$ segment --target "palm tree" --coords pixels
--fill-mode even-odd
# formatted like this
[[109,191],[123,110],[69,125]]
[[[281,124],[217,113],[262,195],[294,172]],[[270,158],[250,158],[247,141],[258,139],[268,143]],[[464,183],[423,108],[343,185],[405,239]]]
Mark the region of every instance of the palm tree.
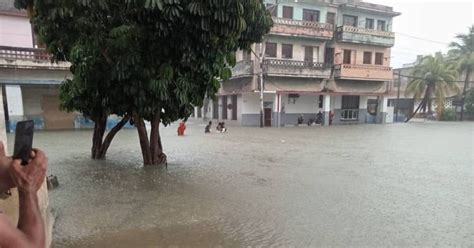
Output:
[[423,99],[411,117],[406,120],[406,122],[413,118],[421,108],[425,114],[428,107],[428,114],[432,116],[432,98],[435,98],[438,108],[438,112],[442,114],[445,98],[451,93],[460,91],[455,81],[458,76],[457,68],[456,64],[445,60],[443,56],[439,53],[434,56],[429,56],[423,57],[415,67],[411,76],[412,79],[407,86],[406,93],[408,94],[412,94],[415,100]]
[[468,89],[470,81],[469,82],[470,75],[474,70],[474,24],[469,28],[469,32],[466,34],[460,34],[456,35],[457,42],[451,42],[449,46],[453,49],[448,52],[452,57],[458,61],[459,65],[459,70],[461,73],[465,73],[465,79],[463,88],[461,102],[462,100],[461,111],[461,115],[460,117],[462,122],[464,117],[465,101],[466,93]]

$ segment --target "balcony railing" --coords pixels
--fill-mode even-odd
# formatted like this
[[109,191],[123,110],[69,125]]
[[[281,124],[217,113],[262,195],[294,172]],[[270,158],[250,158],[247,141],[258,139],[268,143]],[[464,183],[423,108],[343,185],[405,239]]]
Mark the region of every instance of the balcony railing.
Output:
[[263,63],[263,67],[265,75],[274,76],[301,77],[316,78],[330,78],[331,66],[323,63],[318,62],[306,61],[299,61],[284,59],[266,59]]
[[25,60],[30,61],[47,62],[51,61],[52,56],[46,52],[47,51],[43,49],[29,48],[11,47],[7,46],[0,46],[0,59],[11,60]]
[[395,39],[395,34],[392,32],[365,28],[349,26],[341,26],[336,28],[336,39],[340,41],[364,44],[375,45],[390,47],[394,45]]
[[322,39],[332,39],[333,33],[333,27],[331,24],[314,22],[298,20],[289,19],[273,17],[274,26],[271,30],[271,34],[275,34],[289,36],[295,36],[308,37]]
[[341,112],[340,120],[343,121],[354,121],[359,119],[359,110],[357,109],[342,109]]
[[376,81],[389,81],[393,80],[393,75],[392,68],[383,66],[371,65],[366,65],[344,64],[334,65],[334,78],[345,79],[363,80]]
[[235,66],[232,69],[232,78],[245,77],[252,76],[254,71],[253,68],[254,62],[251,60],[243,60],[238,62],[237,62]]
[[12,68],[35,69],[42,69],[65,70],[69,70],[70,64],[69,62],[58,62],[56,63],[52,62],[52,55],[48,53],[45,49],[29,48],[14,47],[6,46],[0,46],[0,67],[5,68]]

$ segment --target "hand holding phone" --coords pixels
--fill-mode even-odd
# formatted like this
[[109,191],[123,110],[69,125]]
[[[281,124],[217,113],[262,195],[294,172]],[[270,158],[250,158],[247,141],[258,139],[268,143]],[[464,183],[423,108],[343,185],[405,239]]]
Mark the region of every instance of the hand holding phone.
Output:
[[30,120],[26,121],[22,121],[17,123],[14,148],[13,159],[21,159],[23,165],[27,165],[31,155],[34,129],[34,125],[33,121]]

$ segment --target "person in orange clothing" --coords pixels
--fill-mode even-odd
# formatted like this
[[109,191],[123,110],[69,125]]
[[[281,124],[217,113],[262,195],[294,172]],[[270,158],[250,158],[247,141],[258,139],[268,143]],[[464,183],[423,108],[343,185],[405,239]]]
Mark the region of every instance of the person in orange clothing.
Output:
[[178,136],[184,136],[184,131],[185,133],[186,126],[184,121],[182,121],[179,125],[177,130],[178,134]]

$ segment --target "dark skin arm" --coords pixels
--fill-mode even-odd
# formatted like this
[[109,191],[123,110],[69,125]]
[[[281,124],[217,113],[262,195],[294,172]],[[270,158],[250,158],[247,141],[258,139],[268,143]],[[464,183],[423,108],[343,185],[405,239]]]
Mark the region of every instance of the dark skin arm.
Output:
[[41,248],[45,247],[45,236],[44,223],[40,212],[37,195],[37,192],[40,188],[44,180],[47,166],[47,159],[44,153],[38,150],[34,150],[27,166],[21,166],[21,160],[13,160],[8,169],[8,173],[14,186],[18,188],[20,209],[19,214],[19,221],[16,229],[5,217],[0,214],[0,247],[4,248],[15,247],[23,247],[27,248],[32,247],[37,247]]

